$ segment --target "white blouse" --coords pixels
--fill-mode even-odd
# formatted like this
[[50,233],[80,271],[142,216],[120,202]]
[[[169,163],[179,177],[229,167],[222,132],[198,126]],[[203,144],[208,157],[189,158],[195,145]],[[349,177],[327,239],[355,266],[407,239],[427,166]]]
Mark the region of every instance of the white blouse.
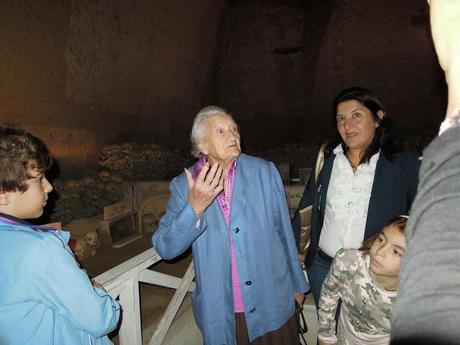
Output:
[[332,172],[327,194],[324,222],[320,237],[319,244],[320,249],[331,257],[334,257],[337,251],[342,248],[352,248],[357,249],[362,245],[367,217],[369,204],[374,178],[376,166],[379,156],[379,152],[373,155],[368,164],[360,164],[355,172],[354,172],[348,159],[343,152],[341,145],[338,145],[333,151],[336,156],[334,160]]

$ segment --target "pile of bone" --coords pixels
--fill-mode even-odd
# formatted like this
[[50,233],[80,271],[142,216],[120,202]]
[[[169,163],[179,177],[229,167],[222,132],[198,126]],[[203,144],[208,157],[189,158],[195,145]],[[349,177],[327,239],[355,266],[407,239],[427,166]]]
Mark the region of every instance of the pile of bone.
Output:
[[314,167],[317,155],[321,142],[317,141],[317,142],[312,141],[309,145],[297,144],[292,143],[281,146],[277,146],[269,149],[252,152],[256,155],[275,163],[279,168],[284,165],[288,165],[290,170],[290,177],[298,177],[300,168],[309,168]]
[[100,244],[98,232],[95,230],[91,230],[93,231],[88,232],[83,236],[76,236],[72,238],[69,244],[75,256],[79,262],[83,262],[88,258],[92,256],[96,255],[97,251],[101,248],[101,244]]
[[102,214],[94,217],[76,219],[64,225],[63,229],[70,232],[71,238],[69,245],[78,261],[81,262],[94,255],[104,246],[108,244],[104,242],[104,237],[100,237],[100,223],[102,219]]
[[121,176],[122,180],[137,181],[160,180],[167,180],[179,174],[183,168],[189,166],[192,160],[190,155],[181,151],[167,148],[159,145],[153,144],[123,143],[122,144],[106,145],[103,149],[99,159],[99,163],[102,168],[110,174],[117,176]]
[[65,224],[74,219],[91,217],[101,213],[104,206],[123,200],[130,191],[130,184],[123,181],[120,177],[116,176],[116,178],[111,174],[107,172],[95,172],[80,179],[56,180],[54,183],[54,190],[56,191],[57,199],[52,206],[51,219]]

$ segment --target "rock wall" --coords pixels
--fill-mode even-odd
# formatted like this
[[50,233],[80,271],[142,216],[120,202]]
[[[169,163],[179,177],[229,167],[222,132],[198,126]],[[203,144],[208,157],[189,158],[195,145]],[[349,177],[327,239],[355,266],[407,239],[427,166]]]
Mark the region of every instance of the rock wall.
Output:
[[430,39],[428,8],[425,0],[254,0],[246,1],[224,0],[179,0],[165,1],[131,0],[97,1],[89,0],[45,1],[1,1],[0,6],[0,104],[0,123],[14,123],[26,128],[45,140],[61,164],[61,174],[67,177],[80,173],[89,165],[97,163],[104,145],[131,142],[154,144],[187,152],[190,126],[195,113],[204,105],[217,102],[234,113],[241,127],[243,148],[247,152],[263,151],[293,143],[316,146],[330,137],[333,130],[330,105],[335,94],[343,87],[360,84],[374,89],[401,129],[412,132],[434,133],[445,106],[445,86]]
[[1,123],[13,123],[24,127],[44,139],[59,160],[64,173],[71,174],[73,170],[95,161],[104,144],[128,139],[177,147],[186,147],[191,122],[195,114],[202,106],[211,102],[215,90],[209,83],[213,76],[220,43],[219,36],[225,17],[226,4],[224,0],[181,0],[167,1],[131,0],[95,1],[91,0],[73,1],[2,1],[0,5],[0,79],[0,115]]
[[358,85],[371,88],[382,100],[388,112],[403,131],[430,131],[434,133],[445,110],[445,87],[442,74],[438,65],[430,37],[428,6],[425,0],[314,0],[308,1],[241,1],[236,4],[228,35],[229,42],[220,62],[219,101],[241,118],[243,141],[250,148],[272,146],[290,142],[303,143],[325,141],[334,131],[331,104],[335,95],[343,88]]
[[432,44],[430,34],[428,7],[426,1],[420,0],[401,1],[395,0],[341,0],[336,2],[321,45],[316,72],[317,77],[312,96],[312,105],[310,115],[315,122],[328,121],[331,113],[331,100],[342,88],[355,85],[362,85],[371,88],[381,99],[388,113],[402,130],[420,131],[429,130],[437,127],[445,111],[445,87]]
[[303,51],[304,29],[307,15],[304,4],[282,5],[270,2],[242,1],[236,5],[230,21],[230,27],[226,37],[227,42],[220,60],[218,85],[219,102],[236,115],[242,131],[243,144],[252,148],[277,145],[289,142],[298,137],[297,122],[303,113],[305,105],[301,86],[305,84],[305,76],[303,68]]

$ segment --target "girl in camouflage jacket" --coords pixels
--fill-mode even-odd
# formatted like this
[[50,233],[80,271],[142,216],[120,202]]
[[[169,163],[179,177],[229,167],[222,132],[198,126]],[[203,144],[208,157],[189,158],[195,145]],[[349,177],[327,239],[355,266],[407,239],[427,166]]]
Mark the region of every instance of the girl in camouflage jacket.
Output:
[[[397,216],[389,221],[380,232],[367,240],[359,250],[353,249],[340,249],[334,259],[329,272],[322,286],[318,312],[319,320],[318,340],[320,345],[325,344],[367,344],[389,344],[390,338],[390,324],[392,313],[392,307],[398,291],[400,262],[405,250],[406,242],[404,231],[408,216]],[[337,332],[335,317],[338,303],[341,298],[342,301]]]

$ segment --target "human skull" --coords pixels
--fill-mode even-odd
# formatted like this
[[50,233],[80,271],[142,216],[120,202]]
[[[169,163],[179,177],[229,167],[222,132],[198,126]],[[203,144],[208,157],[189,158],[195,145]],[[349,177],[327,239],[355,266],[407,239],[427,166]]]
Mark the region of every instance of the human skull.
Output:
[[95,182],[93,177],[89,176],[85,176],[81,181],[83,185],[88,186],[92,186],[94,183]]
[[143,232],[153,232],[154,230],[154,228],[157,222],[156,218],[153,214],[149,213],[146,214],[142,216],[142,228]]
[[75,244],[73,249],[74,253],[78,260],[83,260],[86,258],[87,254],[87,244],[85,240],[81,238],[76,238],[75,240]]
[[111,182],[110,183],[106,183],[104,186],[104,188],[106,192],[106,193],[110,194],[116,192],[118,188],[116,183]]
[[97,254],[97,250],[96,246],[89,246],[89,253],[92,257],[93,256]]
[[119,175],[115,174],[112,174],[110,179],[112,182],[119,183],[123,182],[123,178]]
[[86,198],[90,200],[94,200],[99,201],[101,196],[100,191],[100,190],[92,188],[87,187],[86,189],[82,189]]
[[101,170],[99,173],[99,177],[102,181],[107,182],[109,182],[111,179],[111,173],[107,170]]
[[94,230],[89,232],[85,235],[85,240],[87,244],[87,245],[92,246],[97,246],[99,238],[97,231]]

